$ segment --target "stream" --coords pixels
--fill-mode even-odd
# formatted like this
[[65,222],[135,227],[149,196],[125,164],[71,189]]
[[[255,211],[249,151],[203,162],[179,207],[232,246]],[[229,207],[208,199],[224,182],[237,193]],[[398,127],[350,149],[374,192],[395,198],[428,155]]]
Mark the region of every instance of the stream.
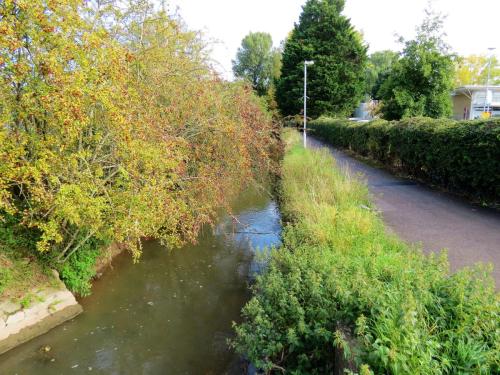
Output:
[[[253,259],[255,254],[265,247],[279,244],[281,228],[279,213],[275,202],[261,191],[250,189],[240,196],[233,208],[237,220],[225,215],[214,229],[206,227],[199,237],[199,243],[170,251],[155,241],[145,241],[140,263],[133,264],[128,254],[122,254],[113,260],[113,264],[93,286],[92,295],[80,300],[85,313],[47,333],[0,356],[0,375],[87,374],[243,374],[246,365],[236,353],[229,349],[226,341],[233,336],[232,321],[240,321],[240,311],[250,297],[248,286],[254,273],[259,270],[259,263]],[[50,347],[49,351],[41,350],[46,346]]]

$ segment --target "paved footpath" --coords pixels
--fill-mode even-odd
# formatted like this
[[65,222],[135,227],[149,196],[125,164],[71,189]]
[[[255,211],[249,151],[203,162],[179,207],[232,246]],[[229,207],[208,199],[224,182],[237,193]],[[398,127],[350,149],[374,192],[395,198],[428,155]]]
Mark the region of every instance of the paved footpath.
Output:
[[411,243],[421,243],[425,252],[438,251],[444,248],[448,250],[450,264],[453,272],[459,268],[479,262],[494,264],[493,275],[496,281],[497,289],[500,289],[500,212],[475,206],[446,193],[435,190],[414,181],[399,178],[384,170],[370,166],[357,160],[313,137],[308,136],[308,147],[317,148],[328,147],[341,167],[346,167],[354,174],[361,174],[367,182],[377,208],[382,212],[383,218],[387,225],[404,240]]

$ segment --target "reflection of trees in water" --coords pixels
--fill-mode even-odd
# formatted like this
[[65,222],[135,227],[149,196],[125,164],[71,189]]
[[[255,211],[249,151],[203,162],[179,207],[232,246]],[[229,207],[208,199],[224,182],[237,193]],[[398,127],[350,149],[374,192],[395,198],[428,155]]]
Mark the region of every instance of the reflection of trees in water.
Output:
[[[249,276],[255,271],[254,246],[275,243],[279,238],[279,217],[274,203],[256,194],[249,198],[238,212],[235,223],[228,215],[215,228],[205,227],[198,239],[198,243],[178,249],[168,250],[156,241],[145,241],[143,256],[138,264],[132,264],[127,254],[120,255],[113,263],[118,272],[110,270],[104,274],[93,294],[84,301],[86,312],[64,331],[62,327],[51,332],[39,340],[27,344],[22,355],[7,363],[0,363],[0,373],[16,373],[8,370],[14,369],[19,373],[51,374],[68,372],[72,365],[79,363],[78,372],[91,367],[96,371],[125,374],[146,373],[161,373],[165,369],[172,369],[173,373],[206,373],[209,369],[216,373],[224,373],[228,367],[238,363],[238,358],[225,347],[226,338],[233,334],[231,323],[240,319],[241,308],[250,297],[248,288]],[[42,367],[31,354],[43,344],[49,344],[52,348],[51,354],[57,353],[57,361]],[[251,232],[269,232],[270,234],[257,234]],[[73,350],[76,343],[79,351]],[[78,338],[78,342],[73,342],[73,338]]]
[[276,203],[268,200],[266,205],[262,208],[258,210],[248,210],[237,216],[227,217],[216,229],[217,236],[223,237],[227,241],[235,248],[240,249],[241,253],[247,256],[247,261],[240,263],[237,272],[240,276],[248,282],[252,282],[256,273],[261,273],[266,264],[265,257],[261,256],[268,251],[270,246],[278,246],[280,242],[281,226],[279,212]]
[[279,240],[281,229],[280,218],[276,204],[273,202],[268,202],[267,205],[260,210],[253,210],[244,212],[237,216],[227,216],[215,230],[215,235],[225,235],[227,239],[232,241],[240,247],[248,247],[248,242],[253,249],[261,244],[265,246],[276,244]]
[[[243,213],[251,211],[261,211],[267,207],[269,203],[274,197],[269,183],[264,183],[260,184],[253,184],[247,187],[245,191],[240,194],[237,199],[232,205],[231,210],[231,214],[235,216],[239,216]],[[223,217],[228,213],[224,212]]]

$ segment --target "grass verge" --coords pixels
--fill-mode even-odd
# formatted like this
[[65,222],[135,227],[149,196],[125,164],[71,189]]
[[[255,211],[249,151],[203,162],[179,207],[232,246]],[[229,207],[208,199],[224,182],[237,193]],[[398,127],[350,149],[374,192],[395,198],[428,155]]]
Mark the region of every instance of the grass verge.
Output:
[[353,356],[361,374],[494,374],[500,371],[500,333],[499,322],[500,300],[487,267],[478,265],[450,275],[446,254],[426,256],[386,232],[383,223],[371,207],[366,186],[343,173],[327,151],[310,151],[302,148],[293,132],[285,132],[287,148],[283,163],[283,175],[281,185],[282,213],[288,222],[283,233],[283,246],[269,254],[268,269],[258,277],[253,289],[254,296],[242,311],[244,322],[235,326],[237,336],[232,345],[258,367],[268,373],[315,374],[331,373],[334,366],[334,347],[342,347],[347,355]]
[[33,255],[33,248],[35,245],[36,235],[31,231],[22,229],[17,223],[17,219],[4,213],[0,222],[0,299],[11,299],[17,301],[28,301],[33,290],[48,286],[55,285],[56,280],[51,270],[42,263],[39,258]]

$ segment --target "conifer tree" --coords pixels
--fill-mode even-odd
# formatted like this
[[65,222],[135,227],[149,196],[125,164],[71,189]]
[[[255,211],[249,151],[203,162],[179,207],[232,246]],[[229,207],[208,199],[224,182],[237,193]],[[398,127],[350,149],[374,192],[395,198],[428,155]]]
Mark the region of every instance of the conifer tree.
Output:
[[352,26],[349,19],[342,14],[345,0],[309,0],[304,6],[299,22],[295,27],[285,45],[283,56],[282,74],[277,84],[277,101],[282,114],[286,116],[300,113],[303,105],[302,99],[303,91],[303,72],[305,60],[314,60],[315,64],[308,71],[308,116],[317,117],[324,114],[335,115],[349,115],[359,103],[363,95],[365,84],[365,69],[367,48],[363,43],[361,35]]

